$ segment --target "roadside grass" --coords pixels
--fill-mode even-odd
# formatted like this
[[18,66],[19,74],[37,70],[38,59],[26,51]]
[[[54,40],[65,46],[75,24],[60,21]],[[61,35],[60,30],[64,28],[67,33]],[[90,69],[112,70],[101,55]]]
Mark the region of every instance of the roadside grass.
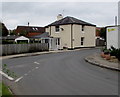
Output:
[[7,87],[4,83],[0,83],[0,96],[3,97],[13,97],[12,93],[9,91],[8,86]]

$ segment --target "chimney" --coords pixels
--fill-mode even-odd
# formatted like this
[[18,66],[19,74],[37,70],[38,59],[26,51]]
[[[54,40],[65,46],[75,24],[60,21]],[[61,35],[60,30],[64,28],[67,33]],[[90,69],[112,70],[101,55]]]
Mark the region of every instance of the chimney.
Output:
[[63,18],[62,14],[58,14],[57,19],[57,20],[61,20]]

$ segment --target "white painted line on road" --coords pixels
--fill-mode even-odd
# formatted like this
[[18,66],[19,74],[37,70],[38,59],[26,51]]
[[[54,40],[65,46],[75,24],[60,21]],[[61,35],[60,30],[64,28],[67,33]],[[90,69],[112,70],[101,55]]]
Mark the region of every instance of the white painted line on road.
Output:
[[38,64],[39,64],[41,63],[35,62],[33,63]]
[[16,82],[20,81],[23,77],[23,76],[19,78],[14,81]]
[[10,80],[14,80],[15,79],[11,77],[4,73],[5,72],[0,71],[1,76],[2,75]]
[[24,74],[26,76],[29,74],[26,74],[28,73]]
[[36,67],[37,70],[39,67]]

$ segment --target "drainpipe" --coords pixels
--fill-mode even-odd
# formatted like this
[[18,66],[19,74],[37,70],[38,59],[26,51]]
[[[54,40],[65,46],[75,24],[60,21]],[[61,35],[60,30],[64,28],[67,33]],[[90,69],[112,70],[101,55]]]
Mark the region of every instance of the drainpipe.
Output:
[[73,49],[73,24],[71,24],[71,49]]
[[50,27],[50,37],[51,35],[51,25]]

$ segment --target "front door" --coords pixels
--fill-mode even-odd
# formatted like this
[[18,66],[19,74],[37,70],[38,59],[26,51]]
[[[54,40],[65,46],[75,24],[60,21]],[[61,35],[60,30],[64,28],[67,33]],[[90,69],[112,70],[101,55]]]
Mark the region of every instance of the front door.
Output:
[[60,49],[60,38],[56,38],[56,46],[57,50]]

